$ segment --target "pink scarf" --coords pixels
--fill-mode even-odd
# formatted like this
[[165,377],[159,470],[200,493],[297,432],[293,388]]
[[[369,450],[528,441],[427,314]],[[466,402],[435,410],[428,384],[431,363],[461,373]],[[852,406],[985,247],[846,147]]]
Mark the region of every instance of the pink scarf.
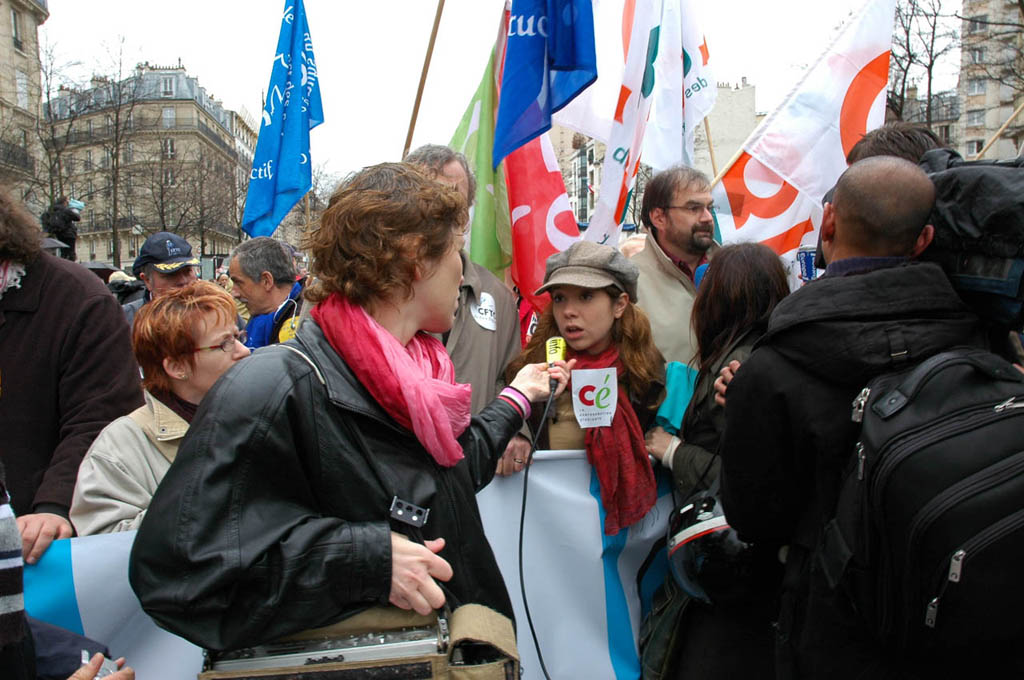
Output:
[[471,389],[470,385],[454,383],[454,365],[437,338],[418,332],[405,347],[361,307],[351,303],[341,295],[333,294],[314,307],[311,314],[320,326],[333,349],[341,356],[360,382],[392,418],[405,429],[411,430],[439,465],[451,468],[465,456],[457,439],[469,426],[471,406]]

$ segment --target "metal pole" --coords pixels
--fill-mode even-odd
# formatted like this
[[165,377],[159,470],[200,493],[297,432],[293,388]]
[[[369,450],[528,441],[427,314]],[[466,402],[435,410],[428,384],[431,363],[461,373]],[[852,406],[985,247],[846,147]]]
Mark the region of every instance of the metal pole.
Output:
[[1002,126],[984,146],[975,158],[977,159],[982,158],[986,152],[995,142],[1006,129],[1024,109],[1024,100],[1011,115],[1007,121]]
[[404,146],[402,157],[403,158],[409,153],[420,104],[438,29],[444,5],[444,0],[438,0],[438,4],[419,83],[407,135]]

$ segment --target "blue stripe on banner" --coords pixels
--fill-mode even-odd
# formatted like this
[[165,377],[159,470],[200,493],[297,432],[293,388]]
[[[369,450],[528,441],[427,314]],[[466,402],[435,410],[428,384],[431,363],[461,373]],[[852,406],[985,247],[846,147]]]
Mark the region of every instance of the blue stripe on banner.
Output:
[[[668,571],[667,549],[663,546],[658,552],[657,556],[653,559],[639,586],[640,591],[641,617],[645,618],[650,610],[654,592],[663,584],[666,578],[670,578]],[[667,469],[659,465],[654,469],[657,486],[657,498],[661,499],[664,495],[673,493],[673,480]]]
[[591,473],[590,494],[596,499],[599,510],[600,532],[602,539],[602,557],[605,587],[605,598],[608,644],[610,661],[617,680],[634,680],[641,675],[640,661],[637,657],[626,594],[618,571],[618,559],[626,543],[629,533],[629,528],[622,529],[616,536],[609,536],[604,533],[604,525],[606,513],[601,502],[600,486],[596,471],[592,466]]
[[74,584],[70,539],[63,539],[52,543],[36,565],[26,565],[24,572],[24,594],[26,612],[33,617],[84,636],[84,631],[78,607]]

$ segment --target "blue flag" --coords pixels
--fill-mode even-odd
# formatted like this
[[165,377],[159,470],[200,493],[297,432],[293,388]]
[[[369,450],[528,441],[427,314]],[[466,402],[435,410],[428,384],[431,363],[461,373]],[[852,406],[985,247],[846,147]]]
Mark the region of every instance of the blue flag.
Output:
[[250,176],[242,227],[252,237],[271,235],[289,211],[312,187],[310,148],[310,130],[324,121],[317,70],[308,26],[302,0],[285,0],[285,8]]
[[514,0],[511,9],[508,38],[496,126],[492,161],[495,168],[511,152],[550,129],[552,114],[566,105],[597,78],[592,0]]

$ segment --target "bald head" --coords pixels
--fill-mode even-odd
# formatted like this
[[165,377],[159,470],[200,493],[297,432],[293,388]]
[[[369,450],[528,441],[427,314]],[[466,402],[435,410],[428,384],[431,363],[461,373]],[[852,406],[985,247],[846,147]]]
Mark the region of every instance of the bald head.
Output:
[[856,162],[845,171],[837,183],[833,202],[836,226],[836,237],[849,250],[861,256],[908,256],[912,254],[931,213],[935,199],[935,188],[928,176],[914,163],[892,156],[875,156]]

